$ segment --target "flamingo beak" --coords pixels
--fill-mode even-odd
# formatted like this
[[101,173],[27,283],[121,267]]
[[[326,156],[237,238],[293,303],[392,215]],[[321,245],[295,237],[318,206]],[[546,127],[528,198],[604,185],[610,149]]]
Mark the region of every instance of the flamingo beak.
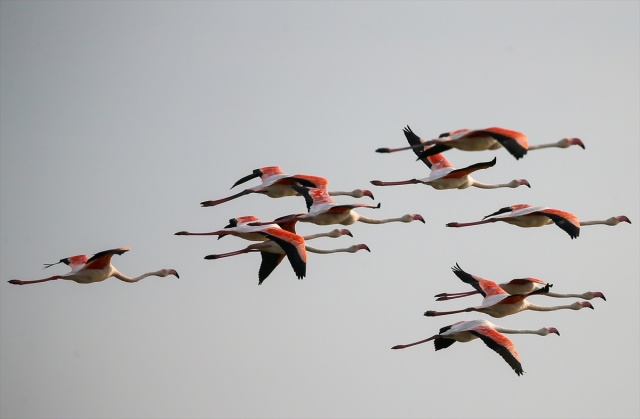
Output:
[[593,292],[593,298],[602,298],[605,302],[606,300],[606,299],[604,295],[602,294],[604,293],[598,292]]
[[520,185],[524,185],[530,188],[531,188],[531,187],[528,181],[524,179],[521,179],[520,181]]
[[587,302],[583,302],[581,303],[583,307],[594,309],[593,305],[591,303]]
[[238,185],[246,182],[252,179],[257,178],[262,176],[262,171],[261,173],[260,169],[255,169],[252,174],[246,176],[240,179],[236,182],[234,184],[231,188],[233,188]]
[[554,327],[549,327],[548,329],[549,333],[554,333],[558,335],[559,337],[560,335],[560,334],[558,330]]
[[570,141],[572,145],[577,145],[584,149],[585,149],[585,146],[583,142],[578,138],[571,138]]
[[176,270],[170,269],[169,272],[170,275],[173,275],[177,277],[178,278],[180,278],[179,275]]
[[372,199],[372,200],[375,199],[371,191],[369,190],[362,190],[363,196],[366,196]]
[[360,244],[356,245],[359,250],[365,250],[369,252],[371,252],[369,248],[366,244]]
[[621,222],[626,222],[630,224],[631,224],[631,222],[628,217],[624,216],[620,216],[618,218],[620,223]]
[[415,221],[420,221],[426,224],[426,223],[423,217],[419,214],[415,214],[414,213],[413,218]]

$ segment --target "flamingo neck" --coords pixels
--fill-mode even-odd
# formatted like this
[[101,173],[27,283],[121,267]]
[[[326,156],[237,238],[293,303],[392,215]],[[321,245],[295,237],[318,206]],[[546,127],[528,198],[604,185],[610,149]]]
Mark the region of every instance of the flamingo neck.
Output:
[[112,276],[125,282],[132,283],[137,282],[147,277],[152,276],[164,277],[167,276],[167,271],[163,270],[156,271],[145,273],[137,277],[131,278],[125,275],[118,271],[114,267]]

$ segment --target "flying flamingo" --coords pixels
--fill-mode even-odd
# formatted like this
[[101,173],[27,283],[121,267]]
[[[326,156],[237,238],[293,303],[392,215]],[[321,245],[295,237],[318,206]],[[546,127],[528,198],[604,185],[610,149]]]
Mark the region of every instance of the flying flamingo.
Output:
[[[251,174],[242,178],[235,183],[232,188],[254,178],[260,177],[262,181],[260,185],[246,189],[234,195],[221,199],[201,202],[201,206],[206,207],[218,205],[248,194],[255,193],[264,194],[272,198],[277,198],[289,196],[294,196],[299,194],[291,186],[295,184],[300,184],[309,187],[313,187],[325,189],[328,187],[328,180],[322,177],[302,174],[294,175],[287,174],[277,166],[270,166],[256,169]],[[347,195],[358,198],[367,196],[373,199],[373,195],[370,191],[362,189],[357,189],[352,191],[332,191],[328,193],[331,195]]]
[[473,320],[471,321],[461,321],[440,329],[438,334],[426,339],[412,343],[403,345],[396,345],[391,349],[402,349],[427,342],[433,340],[436,351],[442,349],[447,348],[456,342],[468,342],[473,340],[479,338],[491,349],[497,353],[508,363],[518,376],[524,373],[519,356],[512,341],[502,334],[536,334],[542,336],[546,336],[552,333],[559,335],[559,331],[554,327],[546,327],[536,330],[518,330],[503,328],[485,320]]
[[[278,244],[271,240],[252,244],[243,249],[229,253],[206,255],[205,259],[211,260],[253,252],[260,252],[262,259],[258,274],[259,286],[264,281],[279,264],[285,256],[285,252]],[[358,244],[345,248],[324,250],[312,247],[305,244],[305,249],[309,252],[323,254],[342,252],[354,253],[360,250],[371,250],[364,244]],[[305,242],[309,240],[321,237],[339,237],[343,235],[353,236],[348,229],[335,229],[326,233],[320,233],[304,236]]]
[[[497,284],[510,295],[529,293],[542,287],[547,284],[547,282],[534,278],[520,278],[518,279],[514,279],[508,282]],[[601,298],[606,301],[606,299],[602,292],[590,291],[578,294],[568,293],[556,293],[550,292],[542,294],[549,297],[560,298],[579,298],[587,300],[590,300],[594,298]],[[476,290],[474,291],[451,293],[442,293],[435,295],[437,301],[442,301],[455,299],[477,294],[481,293]]]
[[131,249],[127,247],[122,247],[103,251],[97,253],[90,258],[85,255],[78,255],[69,257],[62,259],[58,262],[50,264],[45,264],[45,268],[61,263],[68,265],[72,269],[69,273],[62,275],[55,275],[44,279],[28,281],[18,280],[10,280],[9,283],[19,285],[31,284],[61,279],[69,280],[83,284],[98,282],[102,281],[110,277],[114,277],[125,282],[133,283],[149,276],[165,277],[169,275],[173,275],[179,278],[178,273],[173,269],[163,269],[156,271],[146,273],[134,278],[131,278],[119,272],[116,268],[111,265],[111,259],[113,255],[121,255]]
[[611,226],[615,226],[621,222],[631,223],[627,216],[618,216],[609,218],[605,220],[583,221],[579,221],[576,215],[564,211],[546,207],[534,207],[528,204],[518,204],[513,206],[504,207],[497,211],[486,216],[480,221],[466,223],[452,222],[446,224],[447,227],[463,227],[496,222],[501,221],[521,227],[539,227],[551,224],[555,224],[567,233],[573,239],[578,237],[580,232],[580,227],[584,226],[602,224]]
[[[464,151],[473,151],[494,150],[503,147],[517,159],[522,158],[528,151],[546,148],[566,148],[576,144],[585,150],[584,143],[578,138],[564,138],[554,143],[534,145],[529,145],[526,134],[516,131],[499,127],[495,127],[474,130],[462,129],[441,134],[437,140],[422,141],[408,126],[403,130],[418,137],[419,143],[411,143],[410,147],[394,148],[379,148],[375,152],[388,153],[409,149],[422,149],[418,155],[419,159],[454,148]],[[426,149],[425,146],[433,146]]]
[[[481,294],[485,296],[484,288],[490,288],[494,283],[477,276],[462,274],[458,264],[453,272],[464,282],[468,283],[474,287],[475,291],[452,293],[443,293],[435,295],[437,301],[442,301],[460,298],[472,295]],[[545,281],[535,278],[530,277],[524,278],[513,279],[507,282],[497,284],[502,290],[511,295],[518,294],[527,294],[540,289],[546,286],[552,287],[552,285]],[[589,300],[596,298],[601,298],[606,301],[605,296],[600,292],[589,291],[579,294],[563,294],[548,292],[540,295],[557,298],[579,298]]]
[[514,314],[525,310],[540,311],[553,311],[563,309],[579,310],[586,307],[593,309],[595,308],[587,301],[575,302],[569,305],[559,306],[540,306],[526,301],[525,298],[531,295],[540,294],[544,294],[549,292],[550,284],[547,284],[543,287],[528,293],[510,295],[505,291],[496,283],[486,279],[481,282],[475,277],[464,271],[457,265],[451,269],[463,282],[470,284],[476,288],[484,297],[482,304],[479,306],[447,312],[427,311],[423,314],[429,317],[475,311],[484,313],[494,317],[499,318]]
[[[217,235],[220,237],[227,235],[233,235],[251,241],[260,241],[264,243],[271,241],[272,245],[265,245],[261,247],[275,246],[279,247],[286,255],[299,280],[306,276],[306,270],[307,254],[305,246],[305,239],[301,236],[295,233],[282,228],[278,223],[260,223],[259,217],[251,216],[243,216],[230,219],[230,224],[222,230],[206,233],[192,233],[184,231],[175,233],[175,235]],[[279,259],[275,265],[271,262],[272,266],[266,275],[267,275],[280,263]],[[205,257],[208,259],[213,259],[213,257]]]
[[480,182],[472,178],[470,174],[478,170],[485,169],[492,167],[496,164],[496,158],[488,162],[477,163],[461,169],[455,169],[451,163],[445,158],[443,154],[437,154],[428,156],[422,160],[433,170],[428,177],[420,179],[412,179],[404,181],[386,182],[372,179],[371,184],[378,186],[388,186],[412,184],[421,184],[428,185],[438,190],[447,189],[465,189],[469,187],[475,187],[483,189],[510,188],[516,188],[523,185],[530,187],[529,181],[522,179],[515,179],[507,183],[499,184],[488,184]]
[[[378,209],[380,205],[375,206],[358,203],[352,204],[337,204],[324,189],[310,188],[294,185],[294,187],[300,194],[304,196],[307,204],[308,213],[300,213],[282,217],[274,222],[282,223],[294,220],[305,222],[310,222],[319,225],[328,225],[335,224],[350,225],[356,222],[361,222],[371,224],[382,224],[392,222],[407,222],[417,221],[425,222],[422,216],[418,214],[407,214],[399,218],[377,219],[369,218],[361,215],[354,211],[355,208],[367,208]],[[250,223],[250,225],[263,225],[268,223]]]

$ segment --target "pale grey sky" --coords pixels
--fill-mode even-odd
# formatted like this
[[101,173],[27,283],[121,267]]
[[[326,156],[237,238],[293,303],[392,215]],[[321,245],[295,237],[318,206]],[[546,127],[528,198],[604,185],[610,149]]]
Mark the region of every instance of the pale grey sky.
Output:
[[[62,2],[0,2],[0,416],[4,418],[423,417],[537,417],[624,418],[640,416],[639,310],[640,2],[622,2]],[[372,253],[310,255],[305,279],[299,282],[286,262],[257,287],[258,254],[210,261],[203,256],[240,249],[249,244],[237,238],[176,237],[176,230],[209,231],[223,227],[232,216],[253,215],[266,219],[304,210],[303,199],[247,196],[214,208],[200,208],[200,201],[228,196],[232,184],[259,166],[278,165],[287,172],[327,176],[331,189],[369,188],[383,207],[361,213],[382,218],[421,212],[427,223],[349,226],[354,238],[320,239],[313,246],[331,248],[366,242]],[[531,145],[579,136],[587,147],[533,151],[519,162],[503,150],[471,153],[452,150],[445,155],[457,168],[497,157],[497,165],[474,176],[487,183],[527,178],[532,189],[438,191],[422,185],[376,188],[369,180],[397,180],[428,176],[428,169],[410,152],[382,155],[375,148],[405,146],[402,128],[408,124],[425,139],[454,129],[502,126],[527,133]],[[434,294],[470,290],[450,272],[455,262],[473,274],[500,282],[529,275],[551,282],[556,292],[602,291],[608,300],[592,300],[595,310],[520,313],[500,320],[474,313],[427,319],[424,310],[453,310],[481,303],[479,297],[436,303]],[[393,352],[391,346],[432,336],[443,326],[478,317],[511,328],[558,327],[562,336],[513,336],[526,373],[518,378],[503,360],[478,340],[436,352],[430,344]],[[149,278],[132,285],[112,279],[91,286],[62,281],[20,287],[7,284],[8,279],[34,279],[67,272],[62,264],[42,271],[42,263],[127,245],[133,250],[111,260],[118,269],[132,276],[162,268],[175,268],[182,278]],[[525,230],[501,223],[460,229],[445,228],[447,221],[474,221],[505,206],[519,203],[553,207],[577,214],[583,220],[626,214],[634,224],[585,227],[575,241],[555,226]],[[331,229],[305,223],[297,228],[302,235]],[[550,306],[568,302],[539,296],[531,301]]]

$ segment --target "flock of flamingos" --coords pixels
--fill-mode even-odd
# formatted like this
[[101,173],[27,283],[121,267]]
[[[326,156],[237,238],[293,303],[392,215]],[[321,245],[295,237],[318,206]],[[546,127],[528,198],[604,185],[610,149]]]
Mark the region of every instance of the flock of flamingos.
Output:
[[[308,212],[286,215],[270,221],[263,221],[255,216],[241,216],[231,219],[226,227],[217,231],[202,233],[179,231],[175,235],[213,235],[219,238],[230,235],[254,242],[243,249],[228,253],[207,255],[204,259],[215,259],[259,251],[262,259],[258,273],[258,285],[262,283],[286,256],[298,279],[306,277],[307,252],[317,253],[354,252],[370,249],[363,243],[344,248],[323,250],[306,245],[307,241],[320,237],[338,237],[352,234],[346,229],[335,229],[328,232],[303,236],[296,233],[295,226],[298,221],[324,225],[350,225],[356,222],[375,224],[418,221],[425,222],[421,214],[407,214],[397,218],[377,219],[362,216],[355,210],[366,208],[375,209],[381,206],[362,203],[338,204],[331,196],[346,195],[356,198],[367,197],[373,199],[372,192],[363,188],[350,191],[329,191],[327,178],[302,174],[288,175],[275,165],[258,169],[234,183],[232,188],[258,177],[262,183],[225,198],[202,202],[200,206],[211,207],[253,193],[266,195],[272,198],[303,196]],[[438,189],[462,189],[473,187],[488,189],[530,187],[526,179],[515,179],[503,184],[485,184],[470,177],[473,172],[494,167],[496,159],[456,169],[442,154],[451,148],[466,151],[496,150],[503,147],[517,159],[524,157],[528,151],[550,147],[565,148],[575,145],[585,149],[583,142],[577,138],[565,138],[555,143],[530,146],[524,133],[497,127],[477,130],[464,129],[442,134],[436,139],[424,141],[407,126],[403,131],[410,146],[398,148],[381,148],[376,151],[384,154],[410,149],[431,170],[428,177],[391,182],[372,180],[372,185],[381,186],[423,184]],[[561,294],[550,292],[551,284],[537,278],[518,278],[501,284],[467,273],[457,264],[451,269],[459,279],[473,287],[473,291],[437,294],[435,299],[442,301],[479,294],[483,296],[482,304],[461,310],[444,312],[426,311],[424,316],[436,316],[475,311],[499,318],[526,310],[547,311],[563,309],[579,310],[586,307],[594,308],[587,300],[606,297],[600,292],[587,292],[579,294]],[[503,334],[560,334],[556,328],[546,327],[536,330],[518,330],[502,328],[485,320],[459,321],[441,328],[438,333],[426,339],[403,345],[396,345],[391,349],[402,349],[433,340],[436,351],[450,346],[455,342],[467,342],[479,338],[506,361],[518,376],[524,374],[520,359],[512,341]],[[499,209],[477,221],[463,223],[449,222],[446,227],[465,227],[500,221],[520,227],[540,227],[555,224],[573,239],[578,237],[582,226],[600,224],[614,226],[622,222],[631,223],[627,216],[616,216],[604,220],[580,221],[576,215],[558,209],[519,204]],[[61,263],[69,265],[71,272],[33,281],[9,280],[10,284],[23,285],[62,279],[83,283],[100,282],[112,276],[126,282],[136,282],[149,276],[165,277],[169,275],[179,276],[175,269],[162,269],[131,278],[121,273],[111,265],[111,257],[129,251],[128,246],[99,252],[91,257],[84,255],[71,256],[51,264],[45,264],[45,268]],[[537,294],[560,298],[577,298],[581,300],[568,305],[556,306],[542,306],[527,302],[526,297]]]

